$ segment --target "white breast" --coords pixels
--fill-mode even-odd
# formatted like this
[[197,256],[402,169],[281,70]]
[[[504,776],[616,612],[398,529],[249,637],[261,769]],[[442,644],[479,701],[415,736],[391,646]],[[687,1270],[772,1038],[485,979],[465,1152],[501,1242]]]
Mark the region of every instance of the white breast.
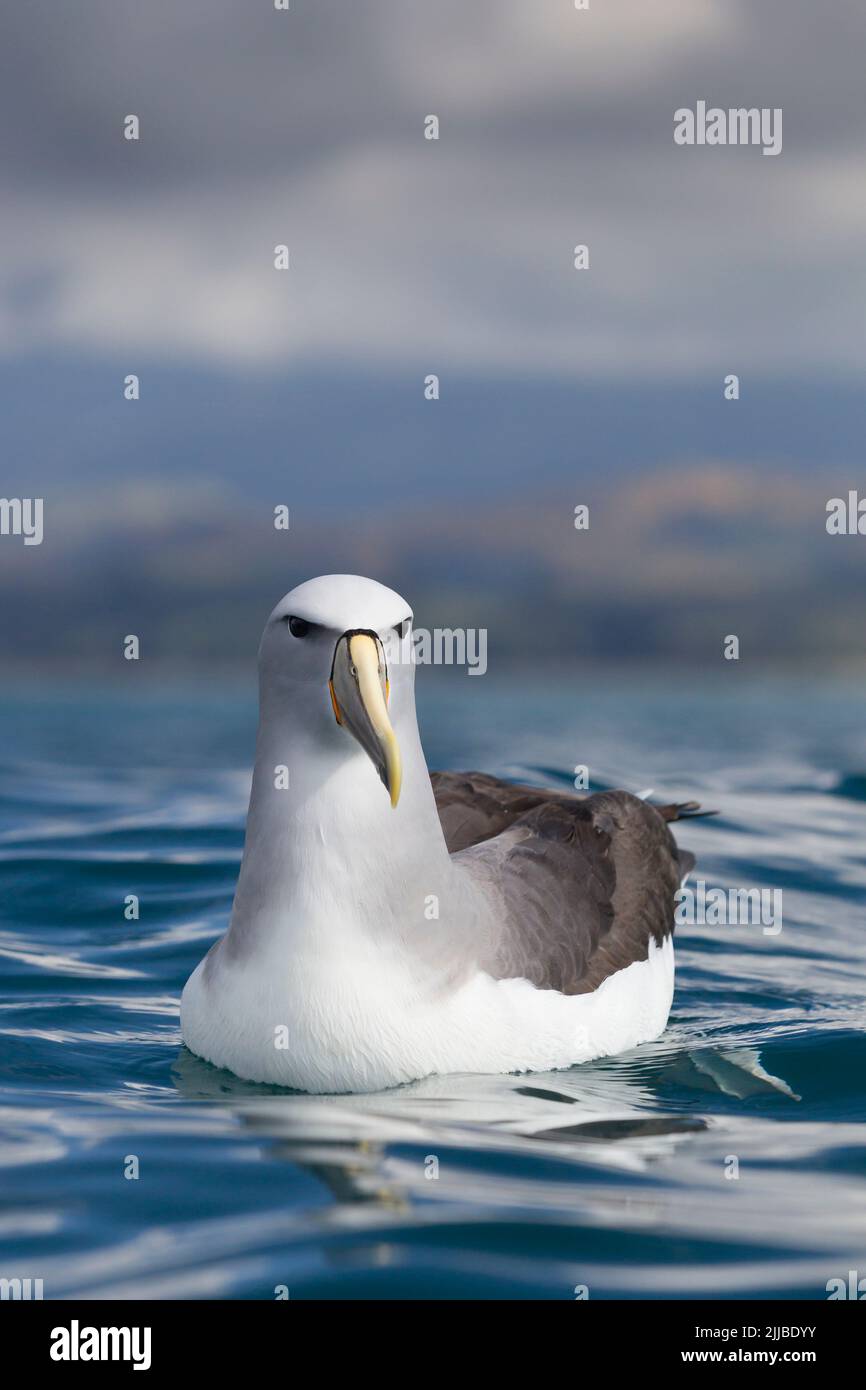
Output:
[[192,1051],[244,1078],[317,1093],[378,1090],[435,1073],[546,1071],[621,1052],[659,1035],[666,1025],[673,995],[674,953],[670,937],[661,948],[651,944],[649,957],[607,978],[593,994],[570,996],[538,989],[525,980],[496,981],[479,971],[453,990],[431,992],[399,961],[364,953],[324,966],[321,960],[266,961],[261,954],[238,963],[202,962],[184,989],[181,1010],[183,1038]]

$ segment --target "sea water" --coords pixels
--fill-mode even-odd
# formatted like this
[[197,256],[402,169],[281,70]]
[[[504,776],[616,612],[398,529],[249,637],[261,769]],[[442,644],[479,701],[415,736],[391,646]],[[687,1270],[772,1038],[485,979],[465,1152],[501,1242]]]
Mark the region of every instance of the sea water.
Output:
[[475,680],[418,672],[422,734],[431,767],[476,768],[565,790],[585,764],[592,789],[621,785],[666,800],[698,799],[721,814],[676,826],[678,841],[697,854],[700,878],[713,888],[781,891],[784,928],[770,936],[756,923],[698,921],[677,927],[677,994],[664,1037],[619,1057],[546,1075],[435,1077],[374,1096],[310,1097],[244,1083],[190,1055],[181,1044],[177,1006],[186,977],[226,925],[240,859],[256,719],[253,684],[21,690],[3,697],[0,816],[0,1278],[40,1281],[44,1297],[246,1298],[365,1297],[819,1297],[866,1276],[866,915],[866,728],[861,691],[844,683],[748,682],[729,671],[712,684],[566,674]]

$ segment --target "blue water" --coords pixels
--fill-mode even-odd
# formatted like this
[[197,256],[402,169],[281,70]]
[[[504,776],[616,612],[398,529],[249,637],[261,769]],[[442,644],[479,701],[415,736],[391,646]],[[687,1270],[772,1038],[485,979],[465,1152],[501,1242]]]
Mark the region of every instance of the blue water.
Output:
[[[475,768],[566,787],[576,764],[588,763],[593,786],[617,785],[720,807],[718,818],[677,827],[709,885],[783,889],[783,931],[772,937],[756,926],[693,926],[678,930],[678,988],[664,1038],[617,1058],[550,1075],[434,1078],[374,1096],[314,1098],[245,1084],[189,1055],[180,1043],[177,1001],[188,974],[226,924],[240,858],[256,702],[251,686],[21,692],[3,698],[0,800],[0,1276],[42,1278],[46,1297],[272,1297],[281,1285],[294,1297],[508,1296],[571,1299],[578,1284],[601,1296],[825,1297],[827,1279],[866,1269],[866,1041],[864,1037],[866,734],[861,691],[841,685],[746,684],[734,668],[713,684],[672,691],[627,677],[598,686],[578,673],[532,683],[419,674],[422,729],[431,766]],[[140,920],[124,920],[126,895],[140,896]]]

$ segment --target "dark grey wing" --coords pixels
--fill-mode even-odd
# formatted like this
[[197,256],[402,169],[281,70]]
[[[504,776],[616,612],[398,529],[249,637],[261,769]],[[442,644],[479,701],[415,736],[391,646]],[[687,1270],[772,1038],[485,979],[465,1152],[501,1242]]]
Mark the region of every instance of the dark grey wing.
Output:
[[440,820],[448,851],[453,853],[498,835],[528,811],[541,805],[563,803],[573,806],[579,799],[570,794],[558,793],[546,789],[508,783],[490,775],[477,772],[432,772],[431,779]]
[[[456,854],[456,859],[501,900],[501,929],[478,963],[496,978],[524,977],[536,985],[569,994],[591,992],[608,976],[648,956],[650,941],[660,944],[673,932],[674,896],[688,864],[682,862],[666,821],[675,818],[674,808],[656,808],[621,790],[580,798],[528,788],[514,788],[478,774],[452,775],[443,788],[443,829],[464,839],[472,826],[480,837]],[[460,807],[461,799],[471,800],[479,791],[482,807]]]

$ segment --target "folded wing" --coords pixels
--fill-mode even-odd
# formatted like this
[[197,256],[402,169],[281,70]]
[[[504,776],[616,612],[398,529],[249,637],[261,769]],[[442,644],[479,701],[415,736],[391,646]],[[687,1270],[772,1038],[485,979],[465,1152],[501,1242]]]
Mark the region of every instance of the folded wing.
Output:
[[432,782],[446,843],[459,864],[477,877],[501,904],[501,927],[478,963],[496,978],[526,978],[539,987],[571,994],[592,992],[608,976],[648,956],[651,942],[660,945],[673,931],[674,895],[685,873],[694,865],[692,856],[678,850],[667,823],[677,817],[677,807],[654,807],[624,791],[603,792],[582,798],[543,789],[512,785],[481,773],[433,773]]

